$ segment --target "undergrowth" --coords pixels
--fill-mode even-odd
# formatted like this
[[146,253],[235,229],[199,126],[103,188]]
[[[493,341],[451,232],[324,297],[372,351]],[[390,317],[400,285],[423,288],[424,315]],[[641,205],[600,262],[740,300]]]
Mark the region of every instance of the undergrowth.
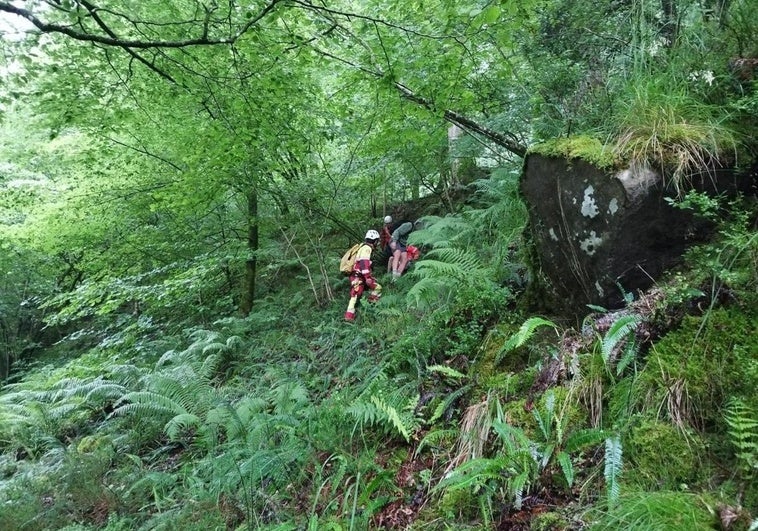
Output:
[[530,316],[518,305],[522,279],[512,275],[520,260],[510,247],[518,236],[516,220],[503,219],[505,239],[483,252],[470,243],[488,231],[477,222],[505,212],[501,205],[429,221],[414,237],[432,248],[407,276],[389,286],[379,305],[361,308],[357,324],[342,323],[342,300],[324,309],[266,299],[246,318],[227,318],[150,341],[102,342],[84,354],[69,352],[55,364],[19,379],[0,394],[0,496],[0,528],[23,530],[70,528],[91,529],[365,529],[391,525],[412,529],[510,527],[525,519],[543,528],[638,529],[709,529],[717,519],[714,506],[732,510],[743,521],[755,518],[756,408],[755,311],[755,240],[745,215],[736,214],[723,225],[721,242],[690,251],[697,274],[684,270],[671,281],[670,297],[650,318],[663,322],[674,312],[670,331],[643,347],[636,334],[645,319],[630,314],[602,314],[608,325],[601,330],[589,317],[580,331],[560,324],[549,316]]

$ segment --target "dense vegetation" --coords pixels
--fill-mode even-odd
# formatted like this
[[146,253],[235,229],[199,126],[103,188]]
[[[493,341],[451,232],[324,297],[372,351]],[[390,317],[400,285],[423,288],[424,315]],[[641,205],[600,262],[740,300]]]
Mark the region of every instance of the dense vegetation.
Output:
[[[47,0],[1,4],[4,90],[0,103],[0,530],[247,529],[758,529],[758,249],[755,196],[709,196],[688,191],[688,176],[725,165],[746,179],[756,162],[758,15],[751,0],[582,0],[349,2],[318,4],[298,0],[228,3],[170,0],[143,2]],[[689,249],[684,263],[645,293],[625,293],[625,309],[589,308],[580,323],[540,306],[539,267],[533,261],[518,182],[524,155],[537,144],[544,151],[585,157],[597,164],[654,164],[665,176],[672,203],[718,224],[712,241]],[[337,269],[340,254],[387,214],[424,219],[410,239],[425,250],[420,261],[396,283],[386,282],[380,303],[360,306],[355,324],[342,321],[349,286]]]

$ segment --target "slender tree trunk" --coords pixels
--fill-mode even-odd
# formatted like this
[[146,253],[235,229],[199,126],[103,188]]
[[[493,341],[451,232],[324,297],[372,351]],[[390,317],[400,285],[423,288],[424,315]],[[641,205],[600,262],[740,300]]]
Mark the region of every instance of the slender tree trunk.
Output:
[[258,196],[257,189],[253,186],[247,195],[247,220],[248,224],[247,237],[248,250],[249,256],[245,265],[245,273],[242,297],[240,301],[240,313],[245,316],[249,314],[253,306],[255,292],[257,261],[257,253],[259,246],[258,207]]
[[677,38],[678,28],[677,12],[675,0],[661,0],[661,6],[663,14],[663,18],[661,22],[661,34],[666,38],[668,47],[673,47]]

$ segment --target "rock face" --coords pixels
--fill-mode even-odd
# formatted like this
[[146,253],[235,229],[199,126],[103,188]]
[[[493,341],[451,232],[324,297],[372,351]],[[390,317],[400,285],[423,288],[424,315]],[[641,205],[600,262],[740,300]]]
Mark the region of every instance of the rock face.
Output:
[[[664,189],[661,176],[648,168],[629,168],[617,173],[606,172],[581,159],[568,159],[531,154],[526,159],[521,182],[521,191],[528,207],[532,235],[541,270],[551,283],[556,300],[544,302],[552,307],[578,315],[588,313],[587,304],[599,305],[609,309],[618,308],[624,304],[624,294],[650,287],[663,271],[679,262],[687,246],[703,238],[711,228],[687,211],[669,205],[664,198],[675,195],[673,191]],[[702,187],[711,187],[711,179],[706,179]],[[734,178],[726,173],[721,178],[727,180]]]

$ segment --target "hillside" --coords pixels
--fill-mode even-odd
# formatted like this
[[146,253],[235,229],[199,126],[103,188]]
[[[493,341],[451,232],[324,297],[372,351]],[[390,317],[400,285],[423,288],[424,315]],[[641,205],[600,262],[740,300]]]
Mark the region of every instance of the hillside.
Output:
[[[511,261],[497,270],[479,260],[494,247],[453,248],[454,243],[481,241],[484,228],[514,206],[501,201],[446,218],[430,218],[426,228],[413,234],[415,242],[451,242],[431,250],[396,284],[388,283],[380,304],[360,307],[357,324],[341,322],[347,280],[334,279],[335,301],[318,310],[306,303],[303,284],[295,279],[244,318],[226,318],[169,335],[148,326],[91,340],[70,338],[21,371],[2,394],[4,503],[0,516],[3,529],[305,529],[382,528],[409,529],[590,529],[711,528],[734,515],[728,529],[746,529],[755,516],[755,398],[756,260],[755,215],[734,206],[717,242],[690,251],[688,268],[675,272],[650,294],[630,294],[629,312],[593,313],[582,324],[562,322],[559,316],[531,314]],[[92,344],[69,362],[73,347]]]

